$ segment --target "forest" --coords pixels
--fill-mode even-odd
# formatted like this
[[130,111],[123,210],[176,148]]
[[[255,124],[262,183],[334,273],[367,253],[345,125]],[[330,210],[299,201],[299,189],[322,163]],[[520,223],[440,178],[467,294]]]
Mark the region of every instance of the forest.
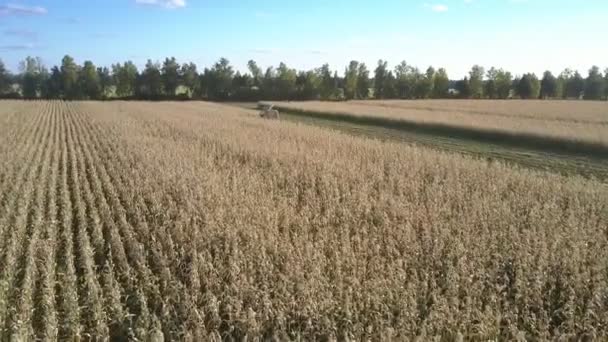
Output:
[[282,63],[277,67],[269,67],[264,71],[255,61],[250,60],[247,65],[247,72],[236,71],[227,58],[222,58],[213,65],[200,71],[195,63],[179,63],[174,57],[166,58],[162,63],[149,60],[141,71],[132,61],[114,64],[109,67],[98,67],[91,61],[85,61],[81,66],[67,54],[58,66],[47,68],[39,57],[27,57],[20,64],[18,73],[12,74],[0,60],[0,98],[25,99],[106,100],[118,99],[129,100],[189,100],[234,101],[283,100],[319,100],[338,101],[356,99],[425,99],[429,98],[500,99],[516,98],[525,99],[567,99],[608,100],[608,68],[602,72],[598,66],[591,67],[585,77],[577,71],[567,68],[557,76],[548,70],[540,77],[532,73],[516,75],[501,68],[486,69],[478,65],[473,66],[466,77],[456,80],[450,79],[447,70],[430,66],[425,71],[403,61],[390,70],[387,61],[380,60],[373,71],[364,63],[352,60],[341,74],[326,64],[312,70],[296,70]]

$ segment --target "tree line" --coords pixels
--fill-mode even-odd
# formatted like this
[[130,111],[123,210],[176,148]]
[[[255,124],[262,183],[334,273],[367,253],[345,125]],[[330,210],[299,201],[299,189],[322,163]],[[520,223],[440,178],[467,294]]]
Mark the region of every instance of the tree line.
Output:
[[277,68],[269,67],[264,71],[253,59],[247,63],[248,72],[235,71],[227,59],[222,58],[212,66],[199,72],[195,63],[180,64],[173,56],[160,63],[149,60],[141,71],[132,61],[114,64],[109,67],[96,67],[92,61],[85,61],[81,66],[71,57],[66,55],[59,65],[48,69],[39,58],[27,57],[20,64],[19,73],[12,75],[0,60],[0,98],[34,98],[80,100],[134,99],[151,100],[176,99],[200,99],[218,101],[299,100],[403,99],[450,98],[496,99],[519,98],[524,99],[551,98],[599,100],[608,98],[608,68],[602,73],[598,66],[592,66],[585,78],[577,71],[567,69],[555,77],[549,70],[545,72],[540,80],[533,72],[518,76],[504,70],[492,67],[487,71],[479,65],[473,66],[467,76],[459,80],[450,80],[445,69],[430,67],[423,71],[403,61],[391,70],[386,61],[380,60],[372,73],[364,63],[352,60],[341,75],[326,64],[312,70],[298,71],[281,62]]

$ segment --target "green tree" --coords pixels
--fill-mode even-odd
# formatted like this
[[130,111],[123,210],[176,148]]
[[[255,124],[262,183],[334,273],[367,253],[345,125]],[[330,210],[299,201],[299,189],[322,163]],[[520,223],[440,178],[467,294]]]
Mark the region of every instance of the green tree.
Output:
[[99,78],[100,93],[102,98],[106,98],[111,88],[114,84],[113,83],[113,79],[109,69],[106,67],[98,67],[97,70],[98,80]]
[[38,83],[39,87],[38,92],[39,90],[39,96],[46,99],[50,98],[49,93],[48,85],[50,76],[47,68],[46,67],[42,67],[38,75]]
[[359,68],[359,62],[354,60],[350,62],[348,67],[345,72],[345,89],[344,91],[346,99],[352,99],[359,98],[358,90],[358,86],[359,74],[358,76]]
[[162,77],[159,63],[154,63],[150,60],[148,60],[140,78],[140,85],[138,89],[142,97],[148,99],[159,99],[162,94],[163,86]]
[[395,76],[396,80],[395,85],[396,92],[398,97],[404,99],[408,99],[416,97],[416,84],[418,80],[420,73],[418,69],[411,66],[406,63],[406,61],[403,61],[395,67]]
[[136,91],[136,85],[138,78],[138,70],[134,63],[130,61],[126,61],[123,65],[117,64],[112,66],[114,81],[116,88],[116,94],[120,97],[126,97],[133,96]]
[[470,83],[468,77],[465,76],[462,80],[457,81],[455,87],[458,92],[458,97],[463,98],[468,98],[471,96],[471,92]]
[[243,89],[251,87],[252,81],[252,77],[248,74],[247,73],[241,74],[240,71],[237,71],[234,76],[232,82],[232,87],[234,91],[237,88],[243,88]]
[[483,88],[484,68],[478,65],[474,65],[469,73],[469,85],[470,89],[471,97],[476,98],[482,98],[484,94],[483,93]]
[[531,99],[538,98],[540,91],[540,82],[536,76],[536,75],[528,73],[529,74],[524,74],[517,84],[516,90],[518,95],[523,99]]
[[369,91],[371,84],[370,85],[369,71],[364,63],[360,63],[359,66],[358,71],[357,88],[357,92],[360,99],[366,99],[370,96]]
[[21,73],[25,73],[34,74],[40,73],[42,68],[44,68],[42,61],[40,57],[35,57],[27,56],[24,60],[20,62],[19,67]]
[[387,80],[389,75],[388,67],[388,63],[379,59],[377,68],[375,69],[374,84],[374,97],[378,99],[383,99],[387,97],[387,93],[390,92],[390,85],[387,84]]
[[542,78],[541,83],[541,87],[540,94],[541,98],[553,98],[558,96],[558,82],[556,77],[549,71],[545,71]]
[[388,99],[392,99],[397,98],[396,83],[396,78],[393,73],[392,71],[388,71],[388,73],[384,81],[384,89],[383,87],[384,94],[384,98]]
[[433,98],[444,98],[448,96],[449,87],[450,85],[450,81],[447,72],[444,68],[440,68],[435,75],[433,86],[433,92],[432,94]]
[[232,94],[232,90],[231,88],[234,71],[228,60],[226,58],[222,58],[217,62],[215,63],[213,67],[204,74],[204,80],[207,90],[207,97],[214,100],[226,100],[230,98]]
[[62,87],[63,81],[61,72],[58,66],[54,66],[51,70],[50,76],[47,81],[47,86],[46,86],[48,98],[57,99],[62,97]]
[[201,74],[199,76],[199,86],[198,91],[194,95],[200,98],[209,99],[209,86],[211,75],[211,70],[207,68],[205,68]]
[[36,56],[36,58],[28,56],[25,60],[20,63],[21,79],[21,88],[23,97],[28,98],[37,98],[41,92],[43,79],[45,74],[48,74],[40,58]]
[[322,99],[329,99],[336,93],[335,89],[336,85],[330,69],[328,64],[325,64],[317,71],[320,77],[321,82],[320,83],[320,95]]
[[197,68],[196,64],[192,63],[187,64],[183,64],[181,68],[182,81],[184,85],[188,88],[191,96],[197,92],[199,85],[199,80]]
[[81,97],[81,89],[78,83],[79,79],[79,67],[71,56],[65,55],[62,60],[61,66],[62,82],[62,88],[64,96],[68,99],[77,99]]
[[232,80],[232,99],[240,101],[249,101],[253,99],[252,97],[253,95],[251,88],[252,86],[252,78],[248,73],[242,74],[238,71],[237,71]]
[[333,82],[334,86],[333,87],[333,92],[331,98],[331,99],[336,100],[345,100],[343,84],[342,80],[339,76],[337,71],[334,71]]
[[513,77],[511,73],[502,69],[498,69],[494,80],[496,92],[496,97],[500,99],[505,99],[509,98],[513,81]]
[[79,81],[81,92],[85,98],[90,99],[101,99],[101,87],[98,73],[96,68],[92,61],[85,61],[81,70],[80,69]]
[[321,79],[318,73],[314,71],[309,71],[305,72],[300,72],[298,76],[297,85],[298,89],[299,97],[304,100],[315,100],[320,97]]
[[571,69],[567,68],[565,70],[561,72],[559,76],[557,78],[557,88],[556,92],[558,97],[565,99],[568,97],[568,92],[567,85],[570,79],[574,76],[574,72]]
[[577,70],[572,76],[567,79],[566,84],[566,97],[571,98],[580,98],[584,91],[585,85],[585,81]]
[[262,92],[266,99],[275,99],[278,93],[276,85],[276,73],[275,68],[271,66],[267,68],[261,81]]
[[229,62],[227,58],[221,58],[214,66],[212,70],[214,73],[218,82],[218,98],[223,99],[229,99],[231,92],[230,85],[234,72],[232,67]]
[[600,100],[604,94],[604,85],[605,87],[603,76],[600,71],[599,67],[593,66],[589,71],[588,77],[585,82],[584,99],[587,100]]
[[607,67],[604,71],[604,96],[607,101],[608,99],[608,69]]
[[531,94],[533,99],[538,99],[540,96],[540,91],[541,85],[540,81],[537,76],[533,73],[530,74],[530,75],[532,87],[532,94]]
[[254,60],[249,60],[247,64],[248,65],[248,69],[252,75],[253,81],[254,86],[259,87],[261,86],[261,81],[263,76],[262,71]]
[[170,58],[166,58],[163,63],[162,70],[162,78],[163,88],[166,95],[171,96],[175,96],[178,87],[180,83],[180,66],[176,60],[174,56]]
[[566,85],[566,80],[562,77],[564,76],[560,74],[556,79],[556,97],[561,99],[566,98],[566,91],[565,93]]
[[11,76],[7,69],[6,69],[4,64],[0,58],[0,95],[5,93],[9,91],[10,85]]
[[295,96],[296,84],[297,73],[295,69],[289,69],[285,63],[281,63],[277,69],[277,87],[279,92],[278,97],[281,99],[291,99]]
[[497,98],[498,94],[496,80],[498,76],[498,72],[499,72],[496,68],[492,67],[487,71],[486,76],[486,80],[484,84],[484,93],[487,98],[493,99]]
[[420,99],[428,98],[432,91],[433,81],[435,70],[431,66],[424,74],[420,72],[416,67],[414,70],[414,78],[415,82],[414,93],[415,98]]

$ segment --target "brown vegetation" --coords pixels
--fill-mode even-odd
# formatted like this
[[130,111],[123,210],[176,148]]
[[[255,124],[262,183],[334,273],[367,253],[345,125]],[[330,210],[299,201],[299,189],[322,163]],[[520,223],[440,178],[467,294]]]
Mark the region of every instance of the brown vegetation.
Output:
[[320,102],[276,102],[279,107],[315,112],[339,114],[408,121],[417,123],[438,124],[462,128],[502,132],[515,135],[528,135],[608,146],[608,102],[552,101],[494,100],[481,101],[475,100],[422,100],[418,101],[396,100],[379,100],[377,101]]
[[397,340],[442,338],[446,340],[530,339],[539,340],[566,337],[601,339],[608,337],[608,195],[604,184],[575,177],[567,178],[414,147],[357,138],[308,126],[258,119],[256,111],[205,103],[2,102],[0,109],[0,285],[0,339],[101,339],[128,337],[144,340],[218,340],[234,337],[317,340],[346,339]]

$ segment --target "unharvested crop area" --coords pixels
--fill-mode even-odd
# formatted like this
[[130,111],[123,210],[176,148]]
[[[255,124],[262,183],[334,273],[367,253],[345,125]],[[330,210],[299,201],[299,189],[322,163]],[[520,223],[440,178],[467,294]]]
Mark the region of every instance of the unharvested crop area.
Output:
[[0,339],[31,340],[75,339],[208,340],[256,338],[319,340],[346,339],[397,340],[442,338],[452,340],[587,338],[601,340],[608,337],[608,191],[603,183],[576,177],[564,177],[411,146],[359,138],[296,123],[260,120],[253,111],[208,103],[60,102],[2,102],[0,113]]
[[347,116],[364,117],[470,129],[495,133],[503,133],[517,137],[526,137],[545,138],[567,142],[589,144],[608,149],[608,102],[554,101],[492,100],[483,101],[473,100],[423,100],[419,101],[395,100],[379,100],[377,101],[321,102],[281,102],[277,104],[282,108],[321,113],[341,114]]

